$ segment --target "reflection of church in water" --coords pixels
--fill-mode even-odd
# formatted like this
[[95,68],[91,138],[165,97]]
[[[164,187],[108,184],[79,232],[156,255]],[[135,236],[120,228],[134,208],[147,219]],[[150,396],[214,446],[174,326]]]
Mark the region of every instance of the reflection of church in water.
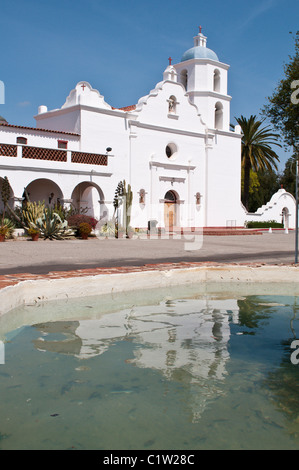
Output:
[[[139,368],[147,368],[158,371],[168,380],[178,382],[189,389],[191,396],[193,420],[197,419],[205,408],[207,402],[222,393],[221,384],[226,376],[226,364],[229,359],[228,344],[231,336],[230,323],[238,323],[238,307],[237,300],[227,299],[203,299],[194,299],[168,300],[153,306],[137,307],[105,315],[98,319],[89,319],[71,322],[50,322],[35,326],[45,335],[35,342],[35,347],[44,351],[53,351],[65,354],[71,354],[81,359],[86,359],[102,355],[117,342],[128,340],[132,341],[134,358],[123,357],[124,362],[133,364]],[[66,339],[59,341],[51,341],[51,333],[62,332],[67,335]],[[197,392],[200,385],[200,393]]]

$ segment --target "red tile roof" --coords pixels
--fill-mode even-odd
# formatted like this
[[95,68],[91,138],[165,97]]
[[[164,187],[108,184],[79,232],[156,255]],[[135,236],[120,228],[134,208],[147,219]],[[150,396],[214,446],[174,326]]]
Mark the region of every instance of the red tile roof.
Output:
[[69,132],[52,130],[45,129],[39,128],[30,127],[26,126],[19,126],[0,122],[0,126],[14,128],[19,129],[23,129],[32,130],[40,132],[40,131],[44,132],[48,132],[52,133],[69,135],[78,136],[80,136],[80,134],[73,133]]
[[120,108],[116,108],[112,107],[112,109],[120,110],[125,111],[131,111],[136,109],[136,105],[133,105],[129,106]]

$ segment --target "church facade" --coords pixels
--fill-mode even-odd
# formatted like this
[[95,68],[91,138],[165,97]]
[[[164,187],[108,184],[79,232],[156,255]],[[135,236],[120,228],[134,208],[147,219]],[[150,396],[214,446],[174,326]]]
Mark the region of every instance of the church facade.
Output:
[[[246,220],[260,218],[261,214],[249,217],[241,203],[241,129],[237,125],[233,132],[230,128],[230,104],[231,98],[228,94],[228,65],[221,62],[213,51],[207,47],[207,38],[200,32],[194,39],[194,46],[184,53],[180,62],[167,67],[160,82],[135,105],[119,109],[111,107],[100,93],[85,81],[79,82],[59,109],[48,110],[46,106],[40,106],[36,117],[36,128],[12,125],[5,122],[0,124],[0,179],[7,175],[12,189],[11,199],[14,205],[21,203],[25,187],[32,201],[44,200],[48,205],[61,204],[79,209],[88,207],[88,213],[99,220],[109,220],[114,213],[113,200],[118,183],[124,180],[131,185],[133,196],[130,222],[133,227],[146,228],[151,220],[155,220],[157,226],[169,231],[179,228],[220,227],[243,226]],[[288,218],[288,226],[292,227],[293,219]],[[295,202],[288,198],[291,205]]]

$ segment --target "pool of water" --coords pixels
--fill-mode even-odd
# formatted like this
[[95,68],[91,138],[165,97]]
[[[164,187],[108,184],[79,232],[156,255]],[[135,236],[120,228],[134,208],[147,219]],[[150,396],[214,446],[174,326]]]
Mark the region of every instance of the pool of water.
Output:
[[90,298],[28,306],[14,310],[0,318],[0,338],[5,354],[0,369],[0,449],[58,449],[149,450],[154,449],[183,450],[218,449],[299,449],[299,367],[296,363],[292,343],[299,335],[297,296],[216,291],[207,293],[194,286],[188,290],[177,289],[171,292],[152,292]]

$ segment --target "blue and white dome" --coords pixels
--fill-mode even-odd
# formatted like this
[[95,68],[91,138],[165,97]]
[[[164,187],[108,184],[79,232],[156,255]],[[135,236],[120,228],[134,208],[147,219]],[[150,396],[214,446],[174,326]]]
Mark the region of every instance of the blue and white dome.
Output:
[[209,59],[217,61],[219,61],[218,57],[215,52],[208,48],[203,46],[197,46],[192,48],[191,48],[184,53],[182,57],[181,62],[192,59]]
[[194,47],[191,48],[186,51],[183,55],[181,61],[182,62],[193,59],[208,59],[216,61],[220,62],[219,61],[219,59],[216,53],[212,50],[206,47],[207,39],[201,32],[196,36],[194,38]]

